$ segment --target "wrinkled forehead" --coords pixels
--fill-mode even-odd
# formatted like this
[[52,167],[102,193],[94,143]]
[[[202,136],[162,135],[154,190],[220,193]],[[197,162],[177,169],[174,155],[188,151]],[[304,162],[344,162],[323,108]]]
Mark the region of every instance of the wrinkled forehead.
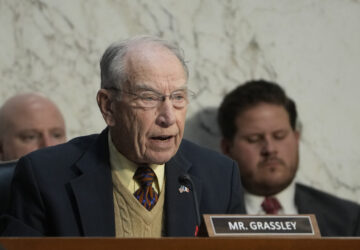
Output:
[[126,69],[128,76],[128,87],[132,88],[139,85],[153,87],[151,88],[160,89],[166,88],[173,89],[181,88],[186,84],[187,80],[185,69],[180,61],[174,53],[165,47],[157,45],[147,45],[144,47],[130,49],[127,55],[126,62]]
[[131,64],[131,65],[139,63],[139,64],[146,65],[153,64],[154,61],[158,63],[162,62],[167,63],[175,62],[181,64],[179,59],[173,51],[161,44],[156,43],[152,42],[141,42],[133,45],[129,47],[126,54],[126,58],[127,62]]

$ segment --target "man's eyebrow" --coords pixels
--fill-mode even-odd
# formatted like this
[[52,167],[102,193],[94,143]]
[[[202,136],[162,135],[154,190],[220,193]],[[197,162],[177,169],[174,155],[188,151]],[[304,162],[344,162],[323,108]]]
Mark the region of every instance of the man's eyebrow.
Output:
[[254,136],[260,136],[263,134],[259,132],[249,132],[251,133],[246,133],[240,134],[245,137]]
[[33,133],[33,132],[37,133],[39,131],[36,129],[23,129],[18,131],[20,132],[18,133]]
[[36,129],[21,129],[23,130],[19,130],[16,134],[19,136],[21,136],[29,134],[39,134],[39,131]]
[[52,132],[54,132],[55,130],[55,132],[59,131],[63,132],[66,130],[64,128],[60,127],[55,127],[48,129]]
[[284,129],[279,129],[272,132],[273,133],[284,133],[284,132],[288,133],[290,130],[291,129],[282,128]]
[[151,87],[145,84],[135,84],[137,85],[133,86],[134,91],[150,91],[155,92],[160,94],[160,93]]
[[183,85],[183,86],[173,91],[173,92],[178,91],[184,91],[188,90],[188,89],[187,85]]
[[[163,95],[162,93],[145,84],[139,83],[141,84],[135,84],[137,85],[133,86],[134,91],[151,91],[161,95]],[[187,86],[185,85],[171,92],[181,91],[185,91],[187,90]]]

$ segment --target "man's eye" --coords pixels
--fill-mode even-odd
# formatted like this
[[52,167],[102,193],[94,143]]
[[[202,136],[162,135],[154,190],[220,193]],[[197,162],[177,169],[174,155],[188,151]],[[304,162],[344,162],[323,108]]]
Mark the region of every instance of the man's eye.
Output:
[[273,136],[276,140],[280,140],[284,139],[287,135],[287,132],[285,131],[279,131],[281,132],[276,132]]
[[25,135],[20,135],[20,139],[25,142],[30,142],[37,139],[37,135],[35,134],[23,134]]
[[140,95],[141,100],[146,101],[156,101],[160,98],[159,97],[153,94],[142,94],[144,95]]
[[246,137],[246,141],[250,143],[255,143],[260,141],[261,139],[262,138],[258,135],[252,135],[254,136],[250,136]]
[[64,137],[64,133],[59,133],[61,132],[57,133],[54,133],[52,134],[53,138],[59,139]]
[[185,94],[181,93],[175,93],[177,94],[173,94],[171,98],[174,100],[179,101],[181,101],[185,99],[185,97],[186,99]]

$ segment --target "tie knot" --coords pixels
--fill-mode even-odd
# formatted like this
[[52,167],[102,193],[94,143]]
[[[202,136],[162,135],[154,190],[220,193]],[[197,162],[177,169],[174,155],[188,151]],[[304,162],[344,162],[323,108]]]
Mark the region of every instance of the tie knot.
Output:
[[265,197],[265,198],[261,205],[264,210],[266,213],[267,214],[277,214],[278,212],[282,207],[278,200],[274,197]]
[[156,177],[154,172],[150,167],[146,166],[140,166],[142,167],[138,167],[135,173],[133,178],[138,182],[140,186],[144,187],[148,186],[152,186],[152,184],[154,180]]

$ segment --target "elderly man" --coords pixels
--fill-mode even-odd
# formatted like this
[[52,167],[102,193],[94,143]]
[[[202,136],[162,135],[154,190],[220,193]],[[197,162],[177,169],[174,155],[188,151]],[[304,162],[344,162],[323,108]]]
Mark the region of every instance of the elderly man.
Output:
[[66,142],[65,122],[62,115],[56,105],[49,99],[39,94],[31,93],[15,95],[7,100],[0,109],[0,161],[5,161],[16,160],[22,156],[40,148],[54,145]]
[[108,47],[101,60],[101,87],[97,95],[97,101],[101,112],[108,127],[99,135],[93,135],[77,138],[65,144],[33,153],[20,159],[13,184],[13,193],[14,197],[9,214],[3,217],[5,224],[3,235],[90,236],[144,237],[177,236],[193,236],[197,234],[200,218],[199,213],[243,213],[241,186],[238,169],[235,162],[224,156],[200,147],[182,139],[185,125],[185,117],[190,94],[187,84],[188,71],[179,49],[166,41],[151,37],[142,36],[123,41]]
[[296,128],[297,113],[295,103],[287,97],[283,89],[277,84],[260,80],[248,82],[236,88],[225,97],[219,109],[218,120],[223,136],[221,147],[223,152],[237,161],[240,170],[242,183],[245,189],[245,204],[247,213],[252,214],[315,214],[319,225],[322,236],[345,236],[360,235],[360,208],[357,204],[337,198],[328,194],[307,186],[294,183],[294,178],[298,168],[299,144],[299,132]]

